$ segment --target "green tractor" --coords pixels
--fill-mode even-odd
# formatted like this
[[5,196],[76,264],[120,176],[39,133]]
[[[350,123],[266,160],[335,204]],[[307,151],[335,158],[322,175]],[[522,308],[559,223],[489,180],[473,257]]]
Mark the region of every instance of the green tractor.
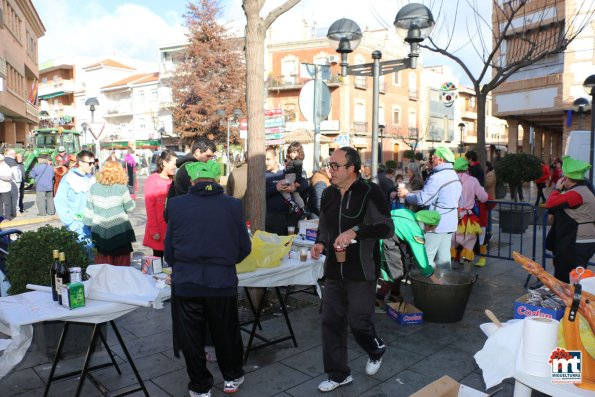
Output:
[[43,128],[34,131],[35,141],[32,149],[26,149],[23,154],[23,163],[28,180],[29,173],[37,163],[37,161],[40,155],[47,155],[51,158],[53,164],[58,153],[58,148],[62,145],[65,149],[67,154],[76,154],[81,150],[80,139],[79,140],[80,132],[73,130],[65,130],[61,128]]

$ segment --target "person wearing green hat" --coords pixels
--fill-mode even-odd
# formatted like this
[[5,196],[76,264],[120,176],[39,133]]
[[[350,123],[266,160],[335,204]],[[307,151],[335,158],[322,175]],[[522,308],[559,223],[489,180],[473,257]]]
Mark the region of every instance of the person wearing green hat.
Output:
[[438,211],[442,217],[434,230],[427,231],[425,235],[426,241],[425,247],[430,264],[433,268],[437,266],[450,268],[451,262],[450,252],[452,235],[457,229],[457,211],[459,199],[461,195],[461,183],[453,168],[453,163],[455,159],[453,152],[444,146],[439,146],[430,157],[431,169],[423,189],[411,193],[407,188],[399,189],[397,193],[399,197],[404,198],[409,205],[414,205],[424,209]]
[[172,321],[174,353],[179,358],[179,349],[183,351],[187,370],[190,380],[188,387],[191,395],[209,395],[214,383],[213,377],[207,368],[204,341],[208,327],[217,352],[217,363],[224,379],[223,390],[227,393],[236,393],[244,380],[243,359],[244,354],[237,307],[237,293],[238,281],[236,266],[251,252],[251,243],[247,230],[240,200],[226,195],[217,181],[220,175],[220,165],[214,161],[187,163],[184,167],[192,182],[188,193],[170,199],[168,205],[169,215],[164,247],[164,258],[172,268]]
[[565,175],[556,182],[556,189],[547,197],[546,206],[553,215],[553,223],[546,239],[546,248],[554,253],[554,276],[561,281],[569,283],[569,273],[575,268],[579,266],[587,267],[591,257],[595,254],[595,196],[586,184],[584,177],[586,172],[591,168],[590,164],[573,158],[569,156],[564,156],[562,168]]
[[[473,250],[478,237],[482,232],[478,216],[475,214],[474,210],[476,199],[483,203],[488,200],[488,195],[477,179],[468,173],[469,163],[465,157],[459,157],[454,164],[454,168],[461,182],[462,188],[461,196],[459,200],[458,215],[458,222],[457,231],[453,237],[451,251],[451,258],[459,257],[465,265],[465,269],[468,270],[470,264],[474,259],[475,255]],[[457,251],[460,245],[462,248],[459,256]],[[485,261],[477,264],[477,266],[485,265]]]

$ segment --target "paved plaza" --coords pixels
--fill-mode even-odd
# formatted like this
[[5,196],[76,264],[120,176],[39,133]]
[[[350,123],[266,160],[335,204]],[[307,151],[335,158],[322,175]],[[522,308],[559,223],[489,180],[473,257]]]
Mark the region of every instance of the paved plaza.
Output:
[[[407,396],[444,375],[448,375],[461,383],[485,391],[485,386],[473,356],[483,345],[486,339],[478,325],[488,321],[483,311],[490,308],[502,322],[512,318],[514,300],[525,293],[523,286],[527,274],[519,265],[507,260],[489,258],[487,267],[471,269],[480,276],[473,289],[463,321],[447,324],[427,323],[416,325],[398,325],[384,314],[376,314],[377,331],[388,346],[381,369],[373,376],[366,375],[364,369],[367,357],[351,337],[349,341],[349,358],[354,380],[352,385],[341,387],[327,395],[334,396]],[[316,386],[327,377],[323,372],[319,307],[320,302],[317,297],[303,293],[292,294],[289,301],[291,321],[298,341],[297,349],[290,341],[252,351],[245,368],[246,379],[236,396],[306,396],[321,395]],[[116,322],[151,396],[187,396],[187,377],[184,360],[175,358],[172,352],[170,306],[167,302],[163,310],[139,309],[120,318]],[[36,337],[25,359],[10,373],[0,381],[1,396],[42,396],[51,364],[46,351],[51,342]],[[123,373],[119,376],[112,366],[94,372],[95,376],[113,392],[135,383],[135,378],[111,330],[108,333],[108,342],[114,349]],[[286,328],[282,317],[273,310],[262,323],[263,333],[272,337],[286,334]],[[71,378],[53,383],[49,396],[73,396],[78,379]],[[144,222],[144,207],[142,193],[137,200],[137,209],[132,219],[137,235],[137,240],[142,241]],[[69,356],[58,367],[57,374],[82,367],[83,356]],[[29,214],[14,221],[23,223],[20,228],[25,229],[36,228],[36,208],[29,208]],[[212,396],[224,396],[222,378],[216,365],[209,364],[216,381]],[[487,392],[497,391],[496,396],[513,396],[513,383],[510,379]],[[81,395],[86,397],[102,395],[90,381],[86,381]],[[96,356],[96,363],[104,362],[108,356],[102,349]],[[29,194],[26,199],[28,207],[34,202],[34,195]],[[405,287],[405,296],[412,300],[409,288]],[[530,229],[522,238],[531,239]],[[142,250],[141,244],[135,243],[135,249]],[[141,396],[140,391],[132,396]]]

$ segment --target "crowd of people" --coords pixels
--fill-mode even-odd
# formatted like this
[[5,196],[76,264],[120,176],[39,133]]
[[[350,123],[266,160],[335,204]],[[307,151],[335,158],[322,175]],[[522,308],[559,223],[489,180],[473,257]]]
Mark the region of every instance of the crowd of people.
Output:
[[[266,231],[284,235],[304,217],[318,218],[319,228],[310,256],[315,260],[324,254],[324,297],[321,314],[324,369],[328,376],[317,388],[324,393],[353,382],[347,356],[348,328],[366,355],[365,373],[373,376],[381,366],[386,347],[375,328],[374,312],[389,300],[400,301],[400,282],[407,270],[403,264],[406,255],[413,255],[420,271],[434,283],[443,283],[434,270],[451,268],[454,260],[466,265],[485,266],[487,218],[495,195],[495,172],[489,161],[483,167],[472,150],[457,158],[451,150],[441,145],[430,153],[427,161],[410,161],[403,175],[380,164],[376,183],[372,181],[371,164],[362,161],[358,152],[350,147],[337,148],[309,178],[304,169],[304,147],[294,141],[281,156],[274,147],[265,149]],[[145,181],[144,193],[146,220],[143,244],[172,266],[172,324],[175,355],[182,350],[190,380],[188,387],[191,396],[209,396],[214,380],[205,362],[216,361],[223,375],[225,393],[235,393],[244,381],[243,350],[237,307],[238,279],[235,266],[251,252],[251,243],[245,220],[245,193],[248,185],[247,164],[236,164],[224,187],[219,184],[220,166],[213,159],[217,151],[214,142],[206,138],[195,139],[188,154],[178,157],[174,151],[162,150],[156,158],[156,170]],[[54,159],[42,155],[29,176],[36,181],[36,201],[40,216],[56,212],[66,227],[94,249],[94,262],[128,266],[136,237],[128,216],[136,208],[137,177],[142,164],[130,149],[122,159],[114,155],[98,166],[94,153],[84,150],[74,156],[61,152]],[[595,195],[583,178],[589,164],[566,157],[551,169],[543,163],[543,176],[536,181],[539,192],[536,204],[541,200],[555,217],[547,242],[553,253],[566,252],[554,259],[555,277],[567,282],[569,271],[579,264],[584,266],[595,252]],[[0,158],[0,194],[3,213],[9,220],[17,214],[24,177],[17,154],[10,150]],[[551,182],[556,189],[547,197],[544,190]],[[403,251],[409,243],[410,252]],[[482,254],[476,261],[475,252]]]

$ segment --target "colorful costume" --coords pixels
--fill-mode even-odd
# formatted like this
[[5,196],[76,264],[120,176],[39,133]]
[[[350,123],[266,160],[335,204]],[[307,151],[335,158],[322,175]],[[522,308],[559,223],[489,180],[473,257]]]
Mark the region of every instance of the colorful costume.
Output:
[[472,261],[475,255],[473,249],[476,242],[477,238],[482,232],[478,216],[474,213],[475,201],[476,196],[481,203],[488,201],[488,196],[484,189],[476,178],[466,173],[468,166],[466,159],[460,158],[455,161],[454,167],[458,175],[462,185],[462,192],[459,200],[458,217],[459,221],[456,233],[453,238],[451,252],[451,257],[456,257],[456,250],[459,245],[463,247],[460,255],[461,259],[468,261]]

